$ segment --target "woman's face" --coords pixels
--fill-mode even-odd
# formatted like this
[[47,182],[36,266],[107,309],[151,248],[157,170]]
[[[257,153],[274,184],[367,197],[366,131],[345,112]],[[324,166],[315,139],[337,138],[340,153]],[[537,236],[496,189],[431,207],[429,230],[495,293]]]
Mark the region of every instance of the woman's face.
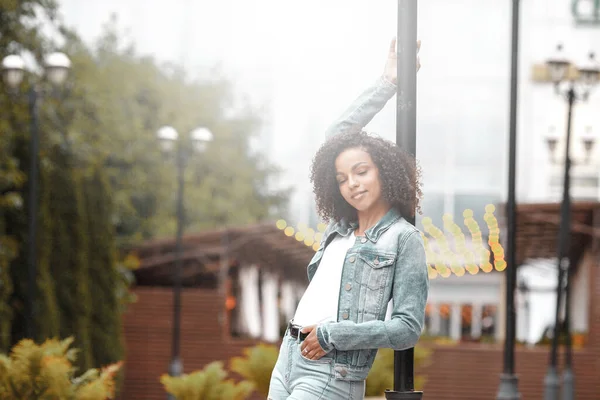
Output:
[[382,194],[381,184],[379,176],[379,170],[371,158],[370,154],[361,148],[351,148],[342,152],[335,160],[336,177],[342,197],[354,208],[360,212],[366,212],[377,209],[385,204]]

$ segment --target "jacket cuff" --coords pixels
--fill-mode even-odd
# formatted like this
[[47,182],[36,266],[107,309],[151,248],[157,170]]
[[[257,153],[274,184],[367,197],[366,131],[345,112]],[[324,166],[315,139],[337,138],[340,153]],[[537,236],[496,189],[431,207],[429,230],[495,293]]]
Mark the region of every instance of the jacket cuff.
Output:
[[329,333],[327,329],[327,325],[326,324],[322,324],[317,326],[316,330],[316,335],[319,343],[322,349],[327,353],[328,353],[334,349],[334,346],[330,343],[329,338]]
[[395,94],[397,89],[397,85],[387,80],[382,74],[377,81],[377,86],[381,88],[383,90],[387,92],[391,95]]

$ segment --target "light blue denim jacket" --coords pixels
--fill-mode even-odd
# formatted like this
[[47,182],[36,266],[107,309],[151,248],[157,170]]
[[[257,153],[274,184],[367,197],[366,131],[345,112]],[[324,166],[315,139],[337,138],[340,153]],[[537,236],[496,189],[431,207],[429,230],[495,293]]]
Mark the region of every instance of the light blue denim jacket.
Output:
[[[322,348],[333,356],[335,367],[335,378],[343,380],[363,380],[367,377],[379,348],[389,348],[400,350],[414,347],[422,331],[429,284],[425,253],[422,237],[419,231],[402,217],[397,210],[391,209],[377,224],[366,231],[364,239],[359,237],[347,253],[344,263],[340,287],[337,322],[327,322],[317,326],[317,337]],[[327,130],[327,138],[356,127],[364,127],[384,106],[397,90],[394,85],[381,78],[367,90],[346,110],[341,119]],[[330,223],[325,231],[319,248],[308,265],[308,279],[312,281],[326,247],[336,235],[348,236],[357,227],[356,223],[342,220],[338,223]],[[393,308],[390,320],[385,320],[388,302],[393,299]]]

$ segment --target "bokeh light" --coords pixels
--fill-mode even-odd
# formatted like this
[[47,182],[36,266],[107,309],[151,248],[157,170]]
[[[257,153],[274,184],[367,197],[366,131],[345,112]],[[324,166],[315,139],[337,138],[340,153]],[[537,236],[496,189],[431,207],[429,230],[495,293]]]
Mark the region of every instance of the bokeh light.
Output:
[[[446,278],[453,274],[460,277],[467,272],[471,275],[477,274],[480,270],[487,274],[493,270],[504,271],[507,266],[504,256],[504,250],[500,242],[500,232],[497,219],[494,214],[496,207],[492,204],[487,204],[485,208],[485,213],[483,217],[488,229],[488,242],[491,252],[483,245],[483,234],[475,218],[475,212],[471,209],[465,209],[462,214],[464,218],[464,224],[470,235],[470,245],[469,247],[465,233],[454,220],[451,214],[442,215],[443,230],[433,224],[433,220],[429,217],[422,217],[423,231],[429,235],[422,234],[426,255],[426,259],[429,279],[434,279],[438,277]],[[298,224],[297,230],[289,226],[285,220],[281,219],[276,222],[277,228],[284,231],[285,235],[290,237],[294,236],[296,240],[302,243],[318,252],[327,224],[319,223],[316,230],[304,224]],[[435,245],[430,244],[430,237],[434,239]],[[493,252],[493,265],[490,261],[490,257]],[[448,242],[451,238],[453,246]]]

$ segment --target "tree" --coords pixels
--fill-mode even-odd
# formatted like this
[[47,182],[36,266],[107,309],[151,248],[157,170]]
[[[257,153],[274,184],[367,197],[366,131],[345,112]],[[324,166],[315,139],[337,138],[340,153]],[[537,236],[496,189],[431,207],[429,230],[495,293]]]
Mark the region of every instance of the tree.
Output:
[[[0,350],[8,350],[10,343],[10,332],[14,329],[13,319],[17,318],[24,305],[22,292],[24,284],[22,280],[16,280],[11,271],[15,270],[15,265],[24,265],[24,250],[23,246],[25,225],[23,219],[17,216],[26,212],[22,189],[26,179],[26,172],[18,167],[24,163],[15,153],[20,141],[26,140],[27,115],[25,105],[11,101],[5,86],[0,83]],[[38,24],[27,23],[40,16],[52,22],[56,20],[57,5],[55,1],[39,0],[0,0],[0,57],[27,50],[38,59],[49,47],[49,41],[45,39]]]
[[186,228],[193,231],[225,225],[250,223],[265,219],[280,211],[286,201],[285,193],[270,193],[266,182],[278,171],[265,161],[264,155],[251,153],[250,141],[262,129],[257,110],[243,104],[237,106],[232,83],[216,72],[203,79],[192,79],[177,67],[160,65],[151,58],[137,55],[133,46],[123,45],[115,20],[108,23],[103,34],[91,50],[75,38],[66,45],[73,62],[73,70],[77,71],[72,96],[76,100],[68,135],[77,152],[100,162],[105,166],[113,197],[116,228],[120,244],[154,237],[174,234],[176,225],[175,210],[176,177],[175,162],[161,153],[155,132],[163,125],[173,125],[183,136],[198,126],[208,127],[216,137],[204,154],[192,157],[186,172]]
[[[160,152],[155,133],[161,125],[172,124],[183,136],[198,126],[209,127],[216,138],[203,155],[192,158],[186,172],[186,227],[188,231],[255,222],[270,217],[286,203],[285,193],[270,193],[267,182],[277,172],[262,155],[251,151],[250,142],[261,130],[258,110],[237,101],[233,84],[215,71],[204,77],[191,77],[176,66],[160,64],[151,58],[137,54],[133,46],[124,45],[115,20],[109,21],[102,36],[90,47],[56,20],[58,5],[54,0],[0,0],[0,56],[12,53],[31,53],[37,60],[57,46],[39,30],[41,13],[57,28],[65,39],[64,51],[74,63],[69,86],[60,99],[46,98],[41,109],[40,196],[36,304],[36,339],[73,336],[80,351],[80,366],[86,368],[95,363],[112,362],[122,355],[120,328],[124,280],[116,271],[115,247],[125,243],[174,234],[176,225],[175,206],[175,163]],[[27,258],[27,185],[29,158],[29,116],[26,103],[11,100],[2,87],[0,93],[0,334],[0,346],[5,349],[23,338],[28,291]],[[28,88],[24,81],[21,93]]]
[[121,360],[123,356],[123,344],[121,338],[121,314],[119,310],[119,303],[115,290],[119,283],[116,261],[115,232],[111,220],[112,211],[109,185],[100,167],[96,166],[89,170],[88,175],[83,178],[83,187],[86,221],[86,229],[88,233],[88,247],[87,256],[90,296],[91,314],[90,335],[93,359],[97,365],[107,365]]
[[52,250],[49,263],[56,289],[56,297],[59,311],[60,337],[74,336],[76,346],[81,350],[78,358],[79,366],[83,369],[91,368],[93,364],[90,330],[91,309],[90,286],[96,283],[89,280],[89,231],[87,231],[85,210],[83,201],[81,180],[73,170],[73,154],[61,148],[53,148],[49,176],[52,185],[47,185],[50,192],[49,197],[49,207],[52,212]]

